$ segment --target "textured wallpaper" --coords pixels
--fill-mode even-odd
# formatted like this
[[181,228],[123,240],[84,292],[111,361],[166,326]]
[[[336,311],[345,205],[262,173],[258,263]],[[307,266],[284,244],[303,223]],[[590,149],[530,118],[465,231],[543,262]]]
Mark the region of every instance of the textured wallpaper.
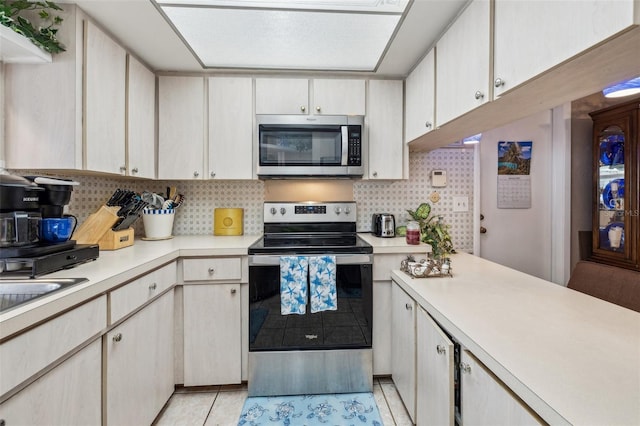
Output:
[[[472,149],[438,149],[428,153],[412,153],[409,160],[409,181],[381,181],[353,180],[353,200],[358,203],[357,230],[365,232],[371,228],[371,214],[376,213],[390,213],[395,214],[397,225],[407,223],[406,209],[414,209],[423,201],[432,203],[433,211],[442,215],[447,223],[451,224],[454,244],[457,249],[471,252],[473,247],[472,212],[452,213],[452,196],[469,196],[469,207],[473,207],[473,175],[474,153]],[[176,186],[179,192],[185,195],[186,202],[177,210],[174,226],[174,235],[213,235],[213,208],[244,208],[244,234],[261,234],[263,225],[262,208],[264,197],[264,183],[260,181],[155,181],[97,176],[57,176],[71,178],[81,183],[73,192],[68,212],[77,216],[81,222],[102,205],[118,187],[138,192],[147,191],[164,193],[169,185]],[[448,185],[443,188],[432,188],[430,174],[435,168],[447,171]],[[141,218],[135,224],[136,235],[145,236]],[[437,203],[430,202],[428,196],[436,190],[442,199]],[[37,174],[29,171],[14,171],[18,174]]]

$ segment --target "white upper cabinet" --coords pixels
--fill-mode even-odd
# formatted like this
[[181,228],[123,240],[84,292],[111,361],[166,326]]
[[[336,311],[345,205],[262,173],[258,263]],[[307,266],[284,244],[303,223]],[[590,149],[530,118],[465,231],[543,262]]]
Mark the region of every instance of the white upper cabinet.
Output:
[[309,79],[273,78],[257,78],[255,82],[256,85],[255,114],[307,114],[309,111]]
[[313,91],[313,95],[312,114],[341,115],[365,115],[365,96],[366,86],[364,80],[346,79],[314,79],[312,83]]
[[128,154],[127,169],[127,175],[146,178],[155,178],[155,95],[155,75],[134,57],[129,54],[128,58],[127,111],[127,150]]
[[[438,126],[448,122],[468,112],[482,104],[490,100],[489,88],[490,80],[490,2],[486,0],[473,0],[437,43],[436,48],[436,117]],[[522,2],[512,2],[518,4]]]
[[209,174],[208,178],[225,179],[251,179],[253,171],[253,158],[252,154],[253,138],[253,83],[250,77],[209,77],[209,84]]
[[163,76],[159,77],[158,120],[158,179],[200,179],[204,178],[205,106],[204,77],[177,76]]
[[59,14],[65,20],[57,34],[60,40],[65,40],[66,51],[56,55],[52,63],[35,66],[30,64],[4,63],[5,159],[7,168],[16,169],[61,169],[78,170],[82,169],[82,65],[84,48],[82,43],[83,19],[80,9],[68,3]]
[[368,162],[368,178],[373,179],[402,179],[405,161],[408,154],[405,149],[402,135],[403,123],[403,82],[398,80],[369,80],[369,103],[368,107],[369,113],[367,118],[369,135]]
[[[496,97],[541,73],[586,50],[634,24],[634,12],[637,20],[637,0],[593,0],[577,2],[572,0],[536,1],[495,0],[494,82]],[[605,66],[607,58],[602,58]]]
[[366,85],[364,80],[350,79],[315,79],[311,81],[312,97],[310,97],[309,79],[281,78],[256,78],[256,101],[255,114],[314,114],[337,115],[365,115],[365,99]]
[[435,93],[435,50],[432,48],[406,79],[405,94],[405,142],[409,142],[434,129]]
[[86,160],[85,169],[98,172],[126,174],[125,156],[125,115],[126,51],[90,21],[85,21],[85,90],[84,94],[85,104],[85,126],[84,155]]

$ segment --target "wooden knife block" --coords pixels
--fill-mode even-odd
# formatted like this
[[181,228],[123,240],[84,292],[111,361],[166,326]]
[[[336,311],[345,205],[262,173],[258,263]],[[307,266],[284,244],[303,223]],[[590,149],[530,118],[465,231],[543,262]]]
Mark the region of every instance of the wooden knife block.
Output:
[[120,218],[116,215],[120,207],[118,206],[101,206],[97,211],[89,216],[78,228],[73,235],[73,237],[77,244],[98,244],[101,250],[114,250],[133,245],[134,241],[134,231],[132,227],[121,231],[113,231],[112,228]]

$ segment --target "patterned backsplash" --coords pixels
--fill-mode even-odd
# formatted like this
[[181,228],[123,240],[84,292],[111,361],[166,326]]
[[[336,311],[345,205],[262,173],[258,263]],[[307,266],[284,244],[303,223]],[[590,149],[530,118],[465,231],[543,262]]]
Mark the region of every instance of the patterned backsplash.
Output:
[[[473,205],[473,178],[474,150],[452,148],[432,151],[428,153],[411,153],[409,160],[409,180],[396,181],[353,180],[353,199],[358,205],[357,230],[365,232],[371,229],[371,214],[376,213],[390,213],[395,214],[397,225],[405,224],[408,219],[407,209],[414,209],[422,202],[429,202],[436,213],[442,215],[451,228],[454,245],[458,250],[471,252],[473,247],[473,228],[472,212],[453,212],[452,196],[468,196],[470,209]],[[80,223],[107,201],[116,188],[128,189],[138,192],[148,191],[165,193],[168,185],[176,186],[179,193],[185,194],[185,203],[177,210],[174,226],[174,235],[213,235],[213,213],[215,208],[244,208],[244,234],[249,235],[259,235],[263,229],[262,209],[265,186],[263,181],[156,181],[98,176],[71,176],[81,184],[74,189],[67,213],[76,215]],[[433,169],[447,171],[447,186],[442,188],[432,188],[430,174]],[[136,235],[144,236],[143,224],[141,219],[134,224]],[[440,201],[436,203],[429,201],[429,195],[435,191],[439,193]],[[37,173],[28,171],[14,171],[14,173],[28,175]]]

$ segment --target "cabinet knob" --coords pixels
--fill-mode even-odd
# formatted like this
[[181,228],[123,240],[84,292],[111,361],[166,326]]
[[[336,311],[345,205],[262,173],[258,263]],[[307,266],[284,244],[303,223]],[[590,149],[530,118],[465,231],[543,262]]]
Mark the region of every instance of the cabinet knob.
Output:
[[481,226],[480,228],[480,232],[481,234],[485,234],[487,233],[487,229],[486,228]]
[[406,310],[412,310],[412,305],[410,303],[406,303],[405,306]]
[[480,99],[484,98],[484,94],[480,91],[476,91],[475,94],[475,98],[476,100],[480,100]]
[[304,112],[306,111],[306,107],[305,106],[301,106],[300,109],[303,113]]
[[236,289],[234,288],[230,290],[231,295],[232,294],[236,294]]
[[373,177],[377,177],[378,175],[377,171],[374,171],[373,173]]
[[135,167],[130,171],[134,174],[137,174],[139,171],[137,167]]
[[208,271],[209,274],[212,275],[215,273],[215,269],[213,268],[209,268]]
[[317,106],[316,109],[317,112],[320,112],[321,111],[321,107],[319,106]]
[[123,336],[122,335],[121,333],[118,333],[114,335],[112,339],[114,343],[115,342],[119,342],[121,341]]
[[215,172],[211,171],[210,174],[211,178],[215,178],[216,174]]
[[155,282],[150,285],[149,286],[149,290],[154,291],[152,290],[156,290],[157,286],[157,285]]
[[125,173],[126,171],[126,167],[124,166],[120,166],[120,171],[121,173]]
[[464,362],[460,362],[460,370],[465,373],[469,374],[471,373],[471,369],[470,365]]
[[494,82],[494,85],[497,89],[505,84],[505,81],[504,80],[500,78],[496,78]]
[[193,174],[194,177],[198,177],[199,176],[199,172],[198,171],[194,171]]
[[442,345],[437,345],[436,350],[438,354],[442,354],[446,353],[446,348]]
[[430,122],[426,122],[425,125],[426,128],[430,128],[432,127],[432,123]]

